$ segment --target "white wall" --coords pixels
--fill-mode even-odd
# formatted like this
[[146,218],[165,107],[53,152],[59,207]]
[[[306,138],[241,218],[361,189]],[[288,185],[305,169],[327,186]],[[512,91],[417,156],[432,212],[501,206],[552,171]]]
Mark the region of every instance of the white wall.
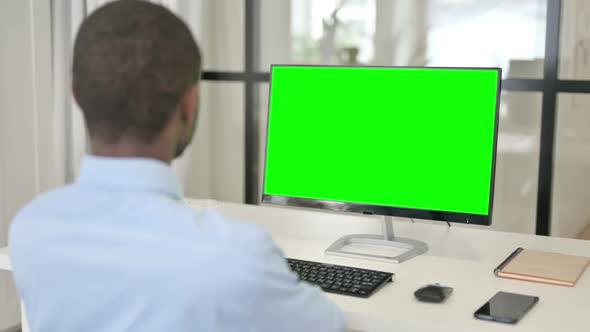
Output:
[[[56,184],[57,172],[54,162],[54,152],[52,122],[51,75],[50,30],[49,1],[23,0],[2,0],[0,4],[0,246],[6,246],[9,223],[17,210],[37,194]],[[9,274],[0,274],[0,329],[14,324],[19,321],[19,315],[17,297]]]

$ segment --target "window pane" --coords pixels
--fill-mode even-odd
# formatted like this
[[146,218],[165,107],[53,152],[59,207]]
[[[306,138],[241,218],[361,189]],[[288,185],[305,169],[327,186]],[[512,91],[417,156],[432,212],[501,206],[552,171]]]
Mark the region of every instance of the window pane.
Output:
[[166,5],[181,16],[190,27],[200,46],[203,57],[203,70],[224,71],[242,71],[244,67],[244,18],[245,14],[244,1],[226,0],[193,0],[189,1],[165,0]]
[[299,0],[285,1],[261,0],[261,70],[267,71],[271,63],[298,63],[390,65],[439,66],[494,66],[504,68],[504,77],[542,78],[545,37],[546,0],[464,0],[415,0],[411,1],[367,0],[342,1],[338,0]]
[[[203,56],[203,70],[228,71],[239,71],[244,69],[244,62],[243,58],[244,52],[244,18],[245,14],[244,1],[226,0],[192,0],[188,1],[178,0],[161,0],[152,2],[161,4],[182,18],[189,27],[200,45]],[[92,11],[101,6],[114,0],[87,0],[88,10]]]
[[534,234],[536,226],[536,207],[539,157],[540,126],[542,93],[516,92],[510,92],[504,91],[501,96],[500,117],[496,170],[495,188],[492,228],[503,231],[527,233]]
[[590,105],[590,94],[571,94],[563,93],[558,95],[558,107],[556,127],[553,197],[551,235],[555,236],[576,238],[583,237],[590,240],[590,205],[588,199],[590,195],[590,129],[590,113],[588,109]]
[[[541,107],[542,93],[512,92],[503,91],[501,98],[499,134],[495,184],[495,192],[492,224],[491,228],[498,230],[534,234],[536,226],[536,210],[539,152]],[[268,84],[260,84],[260,105],[261,137],[260,141],[261,165],[260,179],[263,179],[264,159],[268,105]]]
[[202,81],[200,85],[199,95],[200,99],[199,114],[196,131],[192,143],[187,149],[184,157],[174,165],[184,186],[185,196],[195,198],[206,198],[231,202],[244,202],[244,92],[243,83],[237,83]]
[[590,16],[590,3],[586,0],[566,0],[562,1],[560,39],[560,52],[559,75],[560,79],[590,79]]
[[263,183],[265,167],[266,149],[267,130],[268,118],[269,87],[269,83],[262,83],[258,85],[259,105],[258,110],[259,108],[260,129],[259,152],[259,193],[262,194],[263,192]]

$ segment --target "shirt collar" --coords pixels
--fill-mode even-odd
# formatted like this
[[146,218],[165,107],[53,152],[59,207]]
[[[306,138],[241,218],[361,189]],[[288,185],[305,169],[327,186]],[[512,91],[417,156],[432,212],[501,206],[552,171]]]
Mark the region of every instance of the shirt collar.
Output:
[[175,175],[171,167],[167,164],[161,161],[155,159],[141,158],[123,158],[101,157],[91,155],[87,155],[83,159],[79,177],[77,183],[83,186],[89,186],[116,189],[158,192],[168,195],[175,199],[180,200],[182,196],[181,188]]

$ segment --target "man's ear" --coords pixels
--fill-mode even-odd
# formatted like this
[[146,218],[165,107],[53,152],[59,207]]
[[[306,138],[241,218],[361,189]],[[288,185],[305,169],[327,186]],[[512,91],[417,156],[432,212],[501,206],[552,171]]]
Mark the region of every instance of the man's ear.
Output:
[[74,82],[72,80],[71,91],[72,95],[74,99],[78,106],[80,106],[80,105],[76,91]]
[[179,106],[180,116],[182,121],[186,123],[193,123],[197,115],[198,111],[198,98],[199,86],[197,83],[190,86],[186,91],[182,98]]

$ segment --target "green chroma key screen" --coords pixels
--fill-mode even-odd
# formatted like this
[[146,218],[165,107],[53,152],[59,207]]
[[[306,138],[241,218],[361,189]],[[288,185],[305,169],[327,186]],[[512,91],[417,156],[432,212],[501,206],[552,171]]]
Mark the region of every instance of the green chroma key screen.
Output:
[[414,209],[488,215],[492,188],[496,117],[499,71],[495,69],[351,67],[289,66],[272,66],[264,195],[282,196]]

